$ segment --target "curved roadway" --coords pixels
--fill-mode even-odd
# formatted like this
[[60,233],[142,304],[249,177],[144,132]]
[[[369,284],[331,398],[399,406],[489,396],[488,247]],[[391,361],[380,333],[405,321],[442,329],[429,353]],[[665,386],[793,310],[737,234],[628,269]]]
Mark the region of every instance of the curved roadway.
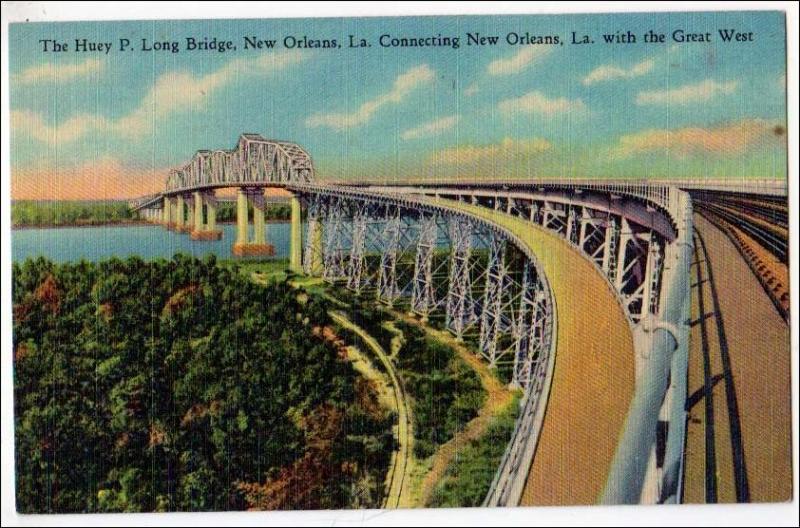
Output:
[[635,363],[633,337],[628,321],[609,284],[596,267],[563,239],[539,226],[513,216],[478,206],[444,199],[431,199],[426,201],[442,207],[460,211],[489,221],[508,229],[528,246],[536,257],[550,285],[557,312],[555,366],[544,420],[534,458],[520,505],[571,505],[596,503],[601,495],[634,391]]

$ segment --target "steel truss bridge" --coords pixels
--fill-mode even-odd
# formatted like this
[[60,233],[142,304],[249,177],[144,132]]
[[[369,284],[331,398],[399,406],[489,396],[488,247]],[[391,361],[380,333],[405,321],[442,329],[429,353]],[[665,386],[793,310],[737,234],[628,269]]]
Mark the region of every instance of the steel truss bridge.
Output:
[[[631,393],[608,396],[625,417],[608,456],[594,459],[599,478],[587,488],[591,500],[605,503],[676,502],[680,500],[685,442],[690,274],[692,249],[692,205],[688,193],[667,183],[578,180],[427,182],[408,184],[315,182],[312,158],[298,145],[244,133],[233,150],[199,151],[186,166],[169,173],[164,191],[129,202],[142,217],[202,240],[221,237],[215,225],[216,188],[237,188],[237,232],[234,254],[259,254],[268,245],[263,227],[264,188],[279,187],[291,192],[292,215],[290,265],[295,271],[319,277],[391,306],[409,310],[425,320],[439,316],[454,337],[476,341],[476,353],[491,366],[509,371],[513,383],[525,392],[516,428],[485,500],[486,505],[519,505],[538,458],[548,446],[539,444],[544,428],[557,428],[547,410],[564,391],[558,368],[581,348],[603,350],[605,333],[620,332],[631,354],[607,350],[625,365],[619,377],[631,377]],[[568,333],[591,321],[573,321],[573,302],[589,302],[592,297],[609,300],[596,316],[608,327],[594,329],[578,344]],[[575,259],[583,260],[599,289],[584,292],[578,301],[566,300],[571,279],[564,265]],[[584,429],[578,436],[587,444],[595,441],[592,423],[605,419],[586,410],[586,420],[565,426]],[[550,482],[551,486],[570,486],[587,468],[572,467],[566,482]],[[774,182],[758,182],[757,193],[779,193]],[[253,238],[249,237],[249,208],[259,213],[253,215]],[[589,390],[579,384],[567,391]]]

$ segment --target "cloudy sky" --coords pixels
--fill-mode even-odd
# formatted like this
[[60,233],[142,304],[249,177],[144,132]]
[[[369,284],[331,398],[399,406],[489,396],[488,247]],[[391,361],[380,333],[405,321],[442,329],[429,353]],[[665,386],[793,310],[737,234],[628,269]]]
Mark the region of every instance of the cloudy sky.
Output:
[[[313,155],[320,179],[607,177],[622,178],[784,178],[786,174],[784,18],[781,13],[674,14],[270,20],[169,21],[112,23],[16,24],[10,30],[12,197],[55,199],[129,197],[161,189],[168,169],[186,163],[197,149],[232,148],[242,131],[298,142]],[[151,42],[204,36],[233,41],[239,49],[227,52],[138,52],[142,37]],[[243,50],[244,36],[282,40],[287,35],[339,41],[345,47],[334,50]],[[114,43],[112,53],[43,53],[40,38],[73,42],[77,38]],[[386,48],[379,46],[380,35],[396,37],[460,37],[460,47]],[[601,44],[603,34],[630,29],[640,36],[648,29],[668,35],[664,44]],[[565,45],[508,45],[504,39],[508,33],[560,36]],[[674,43],[669,36],[676,29],[712,34],[712,43]],[[722,43],[716,31],[727,28],[754,32],[753,43]],[[500,36],[497,46],[467,46],[466,32]],[[597,44],[580,46],[569,44],[572,32],[591,35]],[[369,49],[346,49],[349,34],[373,43]],[[119,38],[130,38],[137,50],[118,52]]]

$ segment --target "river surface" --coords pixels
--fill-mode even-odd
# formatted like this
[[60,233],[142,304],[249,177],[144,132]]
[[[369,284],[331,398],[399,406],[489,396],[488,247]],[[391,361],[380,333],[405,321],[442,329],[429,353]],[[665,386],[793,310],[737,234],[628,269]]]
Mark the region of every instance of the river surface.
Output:
[[[124,258],[135,255],[144,259],[171,258],[176,252],[198,257],[213,254],[220,258],[234,258],[231,251],[236,235],[236,224],[222,224],[217,226],[223,230],[223,238],[219,241],[192,241],[188,234],[179,234],[155,225],[146,224],[142,225],[14,229],[11,234],[12,258],[15,262],[42,256],[56,262],[77,261],[83,259],[90,261],[98,261],[114,257]],[[275,246],[275,258],[289,258],[290,223],[266,223],[267,241]]]

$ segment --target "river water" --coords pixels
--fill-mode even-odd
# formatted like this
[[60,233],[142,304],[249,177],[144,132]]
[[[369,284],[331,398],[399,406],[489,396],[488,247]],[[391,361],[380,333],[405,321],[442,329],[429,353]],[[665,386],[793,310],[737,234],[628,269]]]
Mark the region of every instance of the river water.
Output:
[[[180,234],[167,230],[160,226],[147,224],[143,225],[14,229],[11,236],[12,256],[13,262],[42,256],[56,262],[64,262],[81,260],[98,261],[114,257],[138,256],[144,259],[171,258],[176,252],[198,257],[213,254],[220,258],[241,258],[232,256],[232,245],[236,235],[236,226],[232,224],[217,225],[223,230],[223,238],[219,241],[192,241],[188,234]],[[266,223],[267,241],[275,246],[275,258],[289,258],[290,223]]]

